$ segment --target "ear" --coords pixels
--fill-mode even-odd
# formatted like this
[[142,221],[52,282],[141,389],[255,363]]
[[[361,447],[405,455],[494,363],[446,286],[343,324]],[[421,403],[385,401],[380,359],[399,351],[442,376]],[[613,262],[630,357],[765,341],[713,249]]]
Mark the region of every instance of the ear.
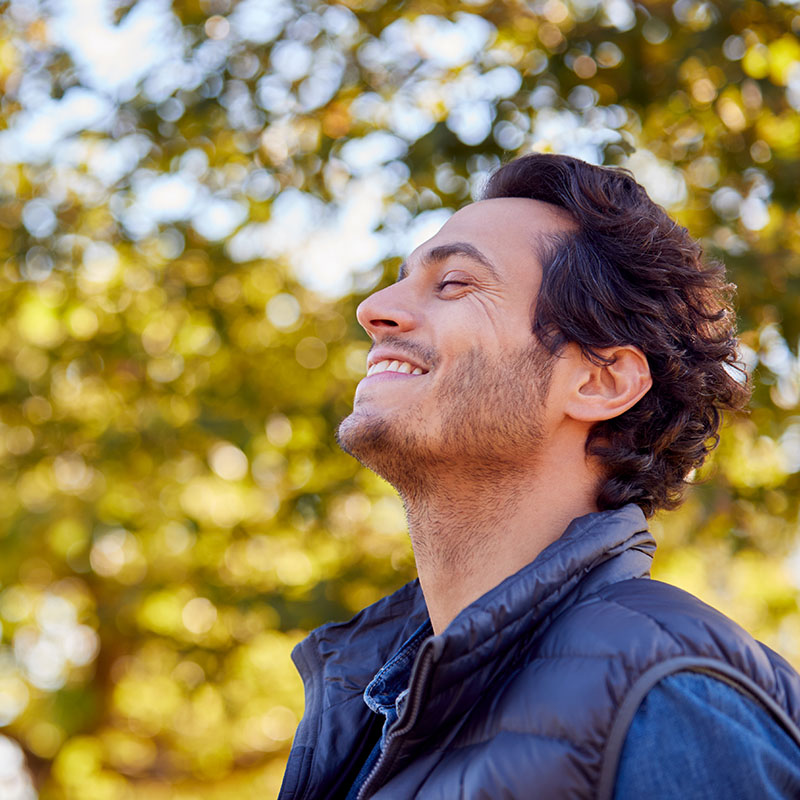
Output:
[[652,379],[646,356],[639,348],[631,345],[603,349],[598,353],[611,361],[606,365],[596,365],[580,352],[580,363],[575,365],[565,408],[567,415],[576,420],[587,422],[601,421],[619,416],[637,403],[652,386]]

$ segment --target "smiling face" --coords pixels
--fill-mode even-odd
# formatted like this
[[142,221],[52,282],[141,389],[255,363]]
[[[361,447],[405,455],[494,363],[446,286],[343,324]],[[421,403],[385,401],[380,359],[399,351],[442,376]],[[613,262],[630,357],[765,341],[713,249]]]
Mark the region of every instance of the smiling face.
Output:
[[546,433],[547,421],[544,401],[552,362],[531,334],[532,310],[541,281],[541,268],[536,256],[538,237],[567,230],[571,222],[550,205],[524,198],[501,198],[474,203],[457,212],[432,239],[418,247],[402,268],[397,282],[366,299],[358,308],[358,319],[373,341],[366,375],[357,388],[353,412],[341,423],[337,436],[342,447],[403,491],[403,484],[414,480],[426,465],[462,465],[472,470],[530,465]]

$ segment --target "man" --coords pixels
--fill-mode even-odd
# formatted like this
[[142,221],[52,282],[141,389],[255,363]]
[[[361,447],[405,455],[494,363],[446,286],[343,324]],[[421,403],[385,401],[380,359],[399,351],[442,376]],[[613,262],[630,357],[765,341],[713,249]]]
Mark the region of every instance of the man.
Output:
[[343,624],[323,625],[293,653],[306,685],[307,704],[286,771],[280,798],[612,798],[777,798],[800,797],[800,678],[785,661],[693,596],[648,578],[654,545],[645,517],[678,504],[686,479],[716,441],[722,410],[742,408],[748,397],[743,373],[737,372],[734,328],[722,266],[702,264],[700,247],[623,171],[595,167],[567,157],[535,154],[511,162],[491,176],[482,200],[458,211],[400,270],[399,280],[361,303],[357,317],[373,341],[366,375],[357,388],[353,410],[337,431],[341,446],[396,487],[405,505],[419,579]]

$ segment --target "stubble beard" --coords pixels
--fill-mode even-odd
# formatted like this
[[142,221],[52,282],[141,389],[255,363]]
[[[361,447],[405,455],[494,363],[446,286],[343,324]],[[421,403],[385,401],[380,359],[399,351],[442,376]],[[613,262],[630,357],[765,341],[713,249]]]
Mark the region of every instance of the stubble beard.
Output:
[[342,448],[395,487],[409,510],[424,503],[425,497],[435,493],[456,477],[476,486],[499,486],[513,484],[513,476],[529,469],[541,447],[543,436],[543,411],[555,359],[538,342],[502,363],[490,360],[481,350],[471,349],[451,367],[437,389],[435,399],[440,419],[436,430],[430,430],[432,422],[424,418],[421,410],[412,406],[390,416],[357,408],[343,420],[337,431],[337,441]]

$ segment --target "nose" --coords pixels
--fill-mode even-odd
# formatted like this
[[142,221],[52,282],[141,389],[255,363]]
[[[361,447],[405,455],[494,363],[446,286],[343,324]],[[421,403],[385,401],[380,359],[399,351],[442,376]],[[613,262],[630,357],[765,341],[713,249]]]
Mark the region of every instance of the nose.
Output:
[[357,320],[373,340],[377,337],[384,334],[395,334],[412,330],[416,325],[416,315],[410,300],[401,289],[401,285],[397,283],[376,292],[361,302],[356,312]]

